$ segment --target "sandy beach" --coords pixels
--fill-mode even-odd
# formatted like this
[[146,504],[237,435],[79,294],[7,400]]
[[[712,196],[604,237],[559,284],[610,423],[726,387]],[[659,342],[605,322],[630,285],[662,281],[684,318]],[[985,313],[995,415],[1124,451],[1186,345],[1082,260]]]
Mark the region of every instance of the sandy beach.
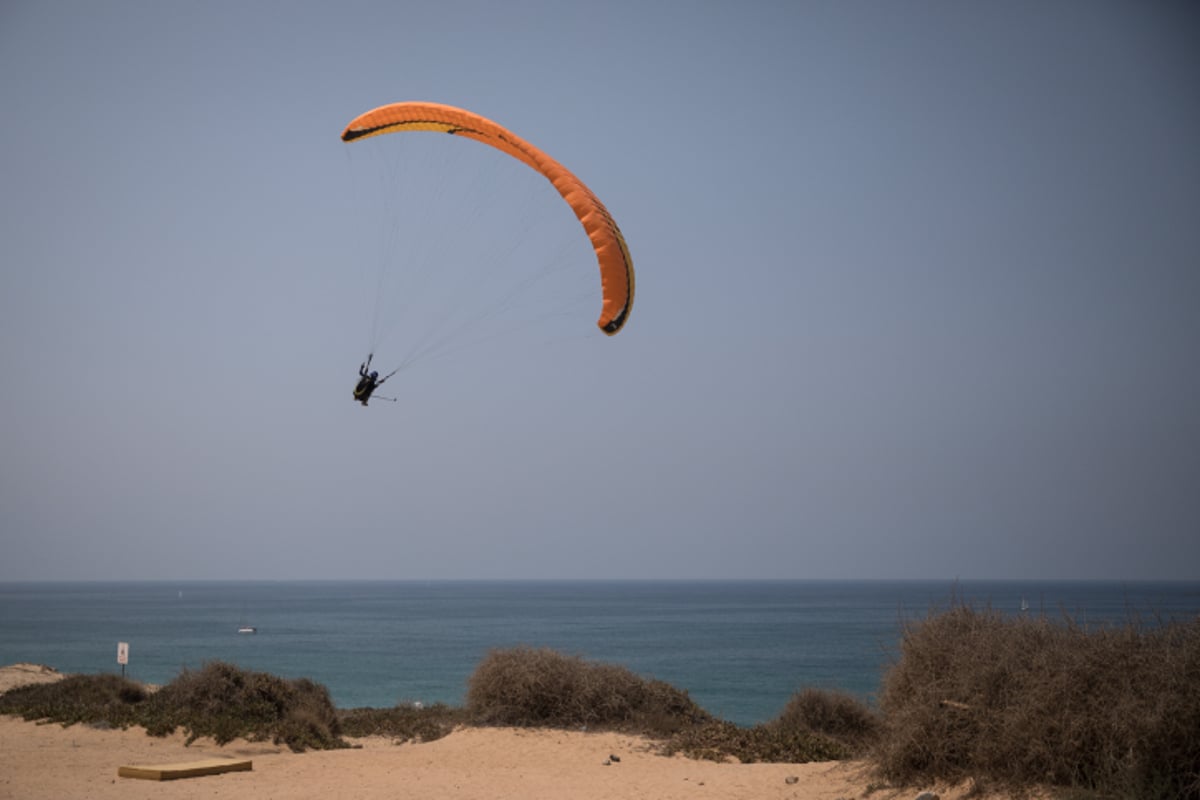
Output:
[[[271,743],[236,741],[220,746],[204,738],[187,746],[182,732],[163,738],[149,737],[143,729],[109,730],[80,725],[40,724],[0,715],[0,798],[31,800],[73,798],[277,798],[285,800],[349,797],[365,800],[402,797],[414,800],[527,800],[573,798],[585,800],[735,798],[813,800],[915,798],[922,788],[876,789],[865,762],[834,762],[799,764],[723,764],[655,754],[649,740],[618,734],[521,729],[465,728],[432,743],[398,744],[383,738],[356,739],[354,749],[297,753]],[[218,758],[252,759],[252,771],[160,782],[117,777],[120,765],[170,764]],[[54,680],[58,674],[26,664],[0,669],[0,692],[31,680]],[[944,800],[959,800],[969,793],[965,787],[930,787]]]

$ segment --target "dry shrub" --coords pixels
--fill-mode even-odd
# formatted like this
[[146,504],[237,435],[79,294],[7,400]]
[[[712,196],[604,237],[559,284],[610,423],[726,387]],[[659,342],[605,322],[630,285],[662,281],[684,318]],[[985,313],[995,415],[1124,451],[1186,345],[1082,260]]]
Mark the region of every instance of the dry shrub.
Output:
[[519,648],[492,650],[475,669],[468,681],[467,710],[473,719],[481,724],[502,725],[568,727],[590,726],[637,730],[654,735],[666,735],[686,725],[710,718],[684,692],[662,682],[642,679],[624,667],[589,662],[548,649]]
[[727,721],[712,721],[682,730],[672,737],[665,749],[667,753],[681,753],[690,757],[719,761],[734,758],[741,762],[800,763],[846,759],[865,753],[877,739],[881,725],[878,715],[848,693],[806,689],[792,696],[779,717],[765,724],[742,728]]
[[[468,685],[467,710],[472,720],[479,724],[619,729],[663,740],[662,752],[718,761],[734,759],[744,762],[804,762],[842,759],[852,756],[852,747],[810,726],[778,721],[746,729],[711,716],[691,700],[686,693],[662,681],[642,679],[624,667],[586,661],[550,649],[517,648],[491,651],[473,672]],[[851,730],[870,723],[852,721],[857,713],[837,698],[825,701],[825,716],[813,722],[828,728],[839,727],[849,740]]]
[[844,692],[807,688],[793,695],[772,725],[784,731],[809,732],[827,737],[837,742],[853,753],[863,753],[877,743],[882,727],[882,718],[858,699]]
[[399,742],[429,742],[442,738],[467,721],[464,710],[439,703],[426,707],[418,707],[410,705],[399,705],[388,709],[358,708],[340,712],[342,733],[348,737],[387,736]]
[[0,713],[18,714],[29,720],[47,720],[60,723],[65,727],[78,723],[97,724],[123,728],[140,723],[140,704],[147,698],[147,691],[142,685],[118,676],[117,675],[72,675],[54,683],[34,684],[16,688],[0,696]]
[[338,715],[326,688],[308,679],[287,680],[267,673],[248,671],[223,662],[212,662],[195,672],[186,670],[152,697],[145,724],[151,734],[164,735],[180,727],[185,728],[189,743],[206,735],[223,744],[240,737],[255,740],[271,739],[298,752],[308,748],[327,749],[346,745],[340,738]]
[[802,763],[845,759],[854,755],[849,748],[832,738],[803,728],[780,725],[775,723],[744,728],[724,720],[711,720],[681,729],[670,738],[663,749],[664,754],[670,755],[678,753],[694,758],[723,762],[733,759],[743,763]]
[[1007,617],[997,612],[958,606],[904,627],[899,660],[885,676],[880,700],[887,727],[877,756],[884,775],[894,780],[981,778],[1016,787],[1049,784],[1132,798],[1200,798],[1200,619],[1147,626],[1137,623],[1089,629],[1068,618],[1058,621],[1042,617]]
[[202,736],[211,736],[221,745],[239,737],[255,740],[272,740],[299,751],[309,748],[324,749],[346,746],[339,736],[338,718],[326,688],[307,679],[288,680],[265,673],[247,671],[225,663],[213,662],[197,672],[184,670],[177,678],[153,694],[141,685],[114,675],[73,675],[55,683],[21,687],[0,696],[0,712],[18,714],[32,720],[50,720],[67,726],[78,723],[124,728],[140,724],[150,735],[166,735],[181,727],[187,732],[189,744]]

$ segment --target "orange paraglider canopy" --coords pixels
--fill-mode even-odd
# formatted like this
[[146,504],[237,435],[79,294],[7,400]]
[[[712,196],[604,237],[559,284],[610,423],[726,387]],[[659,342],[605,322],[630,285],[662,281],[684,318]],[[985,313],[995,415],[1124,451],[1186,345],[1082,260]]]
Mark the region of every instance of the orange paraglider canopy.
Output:
[[634,295],[634,270],[627,245],[616,223],[605,207],[589,188],[556,160],[502,126],[475,113],[451,106],[427,102],[400,102],[379,107],[363,114],[351,121],[342,134],[342,140],[348,142],[383,134],[410,131],[430,131],[447,133],[480,141],[518,159],[546,177],[571,207],[591,240],[600,269],[602,288],[602,311],[597,323],[606,334],[613,335],[621,329],[629,317]]

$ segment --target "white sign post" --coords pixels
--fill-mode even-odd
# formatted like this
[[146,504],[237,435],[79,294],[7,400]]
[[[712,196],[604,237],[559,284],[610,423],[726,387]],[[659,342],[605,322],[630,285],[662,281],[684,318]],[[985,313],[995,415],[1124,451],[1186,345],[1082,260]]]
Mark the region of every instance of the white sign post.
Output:
[[125,668],[128,663],[129,657],[129,643],[125,642],[118,642],[117,653],[117,662],[122,666],[122,677],[125,677]]

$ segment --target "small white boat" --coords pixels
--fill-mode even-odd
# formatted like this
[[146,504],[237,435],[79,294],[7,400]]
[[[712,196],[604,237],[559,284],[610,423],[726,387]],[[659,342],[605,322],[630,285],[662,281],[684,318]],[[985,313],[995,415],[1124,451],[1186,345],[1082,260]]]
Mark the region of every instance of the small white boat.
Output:
[[248,615],[246,605],[244,602],[240,621],[239,623],[238,634],[257,634],[257,628],[247,623]]

